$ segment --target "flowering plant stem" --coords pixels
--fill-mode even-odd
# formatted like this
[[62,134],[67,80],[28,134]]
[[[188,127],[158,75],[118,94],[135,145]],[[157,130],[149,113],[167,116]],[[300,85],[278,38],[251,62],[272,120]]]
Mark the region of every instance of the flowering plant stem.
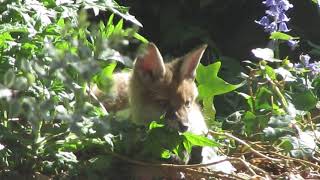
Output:
[[280,59],[280,55],[279,44],[279,40],[273,40],[275,41],[274,44],[274,56],[276,59]]
[[280,101],[280,102],[286,111],[287,113],[288,111],[288,103],[286,99],[281,92],[279,88],[276,84],[276,83],[271,80],[269,80],[270,83],[272,87],[272,89],[277,96],[279,97]]

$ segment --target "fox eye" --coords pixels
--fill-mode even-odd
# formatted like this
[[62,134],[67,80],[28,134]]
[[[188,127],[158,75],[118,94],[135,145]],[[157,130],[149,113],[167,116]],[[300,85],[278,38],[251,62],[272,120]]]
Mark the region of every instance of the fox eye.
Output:
[[190,108],[191,104],[191,102],[192,101],[188,100],[185,102],[185,106],[188,108]]

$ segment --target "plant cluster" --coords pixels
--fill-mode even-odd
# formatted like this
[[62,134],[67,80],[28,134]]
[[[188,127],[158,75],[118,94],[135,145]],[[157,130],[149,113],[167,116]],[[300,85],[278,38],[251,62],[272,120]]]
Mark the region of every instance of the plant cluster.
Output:
[[[199,65],[196,78],[204,115],[208,121],[213,139],[186,133],[178,133],[166,128],[162,119],[152,123],[147,127],[140,127],[127,120],[121,121],[107,111],[99,101],[90,93],[90,85],[95,84],[107,92],[112,84],[112,74],[115,69],[125,69],[132,66],[132,59],[137,52],[121,53],[128,50],[127,46],[135,43],[142,44],[148,41],[137,33],[137,28],[142,25],[129,13],[127,8],[119,5],[115,1],[91,0],[79,0],[74,2],[67,0],[54,1],[50,0],[14,0],[12,1],[0,1],[0,173],[0,179],[18,178],[23,176],[41,178],[95,178],[119,176],[110,172],[122,164],[147,162],[156,164],[160,160],[165,161],[174,156],[185,159],[193,146],[219,147],[220,151],[234,158],[226,158],[231,162],[241,162],[233,164],[239,174],[227,175],[202,172],[199,168],[198,173],[210,177],[244,178],[254,176],[278,178],[288,176],[288,172],[295,176],[314,178],[320,177],[315,172],[319,171],[319,130],[320,62],[312,60],[320,56],[320,46],[308,41],[313,51],[301,53],[298,63],[293,63],[293,57],[281,54],[280,49],[286,43],[298,51],[299,39],[288,34],[289,30],[287,25],[290,19],[285,13],[294,6],[286,0],[267,0],[262,3],[267,6],[266,15],[256,22],[263,27],[270,35],[268,48],[256,48],[251,51],[258,60],[245,61],[247,70],[241,73],[242,83],[231,85],[218,76],[221,65],[220,60],[207,66]],[[235,93],[243,102],[239,108],[229,116],[216,118],[216,111],[214,107],[215,96],[231,92]],[[93,16],[108,12],[111,14],[108,20],[96,24],[88,22],[89,10]],[[188,174],[191,167],[177,166]],[[134,24],[130,27],[125,27],[123,19]],[[120,18],[116,24],[116,18]],[[269,166],[263,166],[267,162]]]

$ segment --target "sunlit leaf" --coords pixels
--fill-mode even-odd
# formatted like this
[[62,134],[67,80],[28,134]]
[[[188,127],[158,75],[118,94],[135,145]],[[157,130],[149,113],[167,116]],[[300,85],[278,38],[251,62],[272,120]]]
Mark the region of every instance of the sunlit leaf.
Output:
[[199,96],[201,99],[230,92],[242,86],[244,83],[233,85],[226,82],[222,79],[218,77],[218,73],[221,66],[221,62],[216,62],[216,63],[206,66],[199,64],[199,68],[198,66],[197,71],[196,79],[199,84],[198,88],[199,90]]
[[293,37],[285,33],[281,32],[272,32],[270,38],[270,39],[277,40],[287,40],[285,41],[295,39],[300,39],[297,37]]
[[194,146],[203,146],[216,147],[221,145],[213,140],[203,136],[192,134],[193,133],[185,132],[187,133],[183,133],[183,136]]

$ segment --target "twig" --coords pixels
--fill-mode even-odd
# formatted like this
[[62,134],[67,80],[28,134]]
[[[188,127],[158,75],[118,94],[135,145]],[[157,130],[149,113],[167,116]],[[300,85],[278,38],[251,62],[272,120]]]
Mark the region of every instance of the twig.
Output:
[[181,171],[186,172],[190,171],[188,172],[199,174],[204,175],[208,177],[215,177],[226,178],[231,179],[229,178],[238,179],[245,180],[245,178],[240,177],[234,174],[226,174],[221,172],[217,172],[213,173],[200,171],[190,168],[187,168]]
[[[205,167],[213,165],[218,164],[225,161],[237,161],[243,164],[254,176],[258,174],[252,169],[259,171],[261,175],[262,174],[266,176],[268,173],[261,169],[251,164],[240,158],[228,158],[221,160],[209,163],[203,164],[182,165],[173,164],[161,163],[149,163],[137,160],[132,159],[130,158],[111,151],[105,151],[109,154],[117,158],[132,164],[143,166],[153,167],[168,168],[174,168],[179,169],[182,171],[186,170],[195,172],[196,171],[191,168],[196,168]],[[227,174],[222,172],[216,171],[214,172],[217,173],[222,173],[228,176],[231,176],[235,178],[242,179],[244,178],[242,178],[233,174]],[[198,174],[202,174],[205,175],[210,176],[217,175],[207,172],[201,172],[197,171]]]
[[320,119],[320,115],[316,115],[318,116],[314,116],[311,120],[313,122],[317,120],[318,119]]
[[182,165],[173,164],[161,163],[148,163],[141,161],[135,160],[125,156],[119,154],[114,152],[108,151],[106,152],[110,154],[113,156],[130,163],[139,165],[144,166],[162,167],[180,168],[194,168],[205,167],[213,165],[218,164],[225,161],[242,161],[238,159],[240,158],[226,158],[222,160],[216,161],[210,163],[202,164]]
[[240,160],[246,167],[251,173],[253,176],[257,175],[255,171],[250,167],[251,164],[247,162],[244,160],[243,161],[244,157],[243,159],[239,158]]
[[297,159],[297,158],[290,157],[283,155],[280,154],[275,152],[269,152],[272,154],[279,156],[288,160],[295,161],[302,163],[307,164],[319,170],[320,170],[320,166],[311,162],[301,159]]
[[209,133],[213,135],[223,135],[235,140],[241,144],[246,146],[249,149],[255,154],[259,156],[267,159],[271,161],[282,162],[282,160],[281,159],[277,159],[269,157],[252,148],[249,144],[242,140],[236,137],[229,133],[218,133],[210,130]]

